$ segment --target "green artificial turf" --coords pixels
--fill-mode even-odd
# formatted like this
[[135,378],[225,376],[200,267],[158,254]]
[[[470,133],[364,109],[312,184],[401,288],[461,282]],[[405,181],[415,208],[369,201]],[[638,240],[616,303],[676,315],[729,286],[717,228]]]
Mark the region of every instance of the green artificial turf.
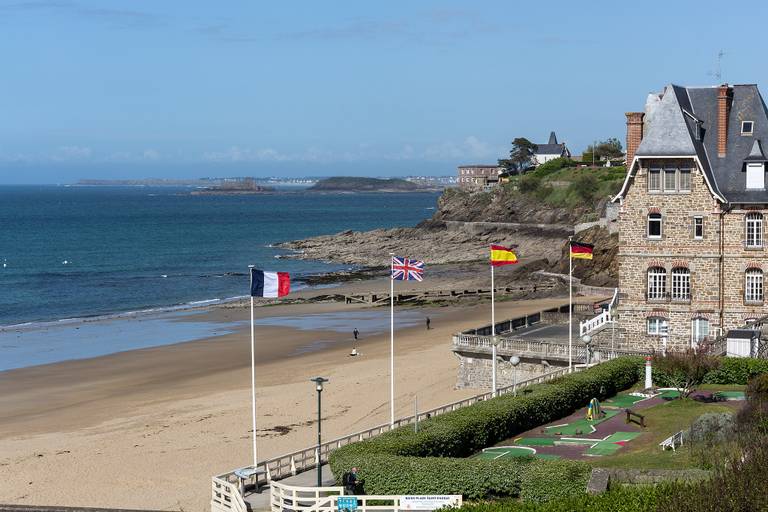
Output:
[[569,436],[580,435],[577,433],[586,434],[592,433],[595,429],[592,427],[620,413],[622,411],[615,409],[607,409],[603,411],[604,417],[594,420],[581,419],[567,424],[556,426],[546,427],[545,432],[550,435],[558,435]]
[[615,407],[624,409],[626,408],[630,408],[636,403],[640,401],[646,399],[643,397],[633,396],[625,394],[620,394],[610,399],[605,401],[602,405],[605,407]]

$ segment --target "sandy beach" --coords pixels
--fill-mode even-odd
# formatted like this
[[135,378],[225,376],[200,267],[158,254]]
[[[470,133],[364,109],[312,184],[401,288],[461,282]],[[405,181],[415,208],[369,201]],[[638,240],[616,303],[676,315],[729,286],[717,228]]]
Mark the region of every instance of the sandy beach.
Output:
[[[99,506],[169,510],[202,511],[209,509],[210,476],[250,463],[250,363],[249,330],[245,324],[234,333],[184,343],[0,372],[0,499],[2,503]],[[352,344],[351,329],[299,329],[283,325],[260,325],[257,331],[258,450],[262,459],[310,446],[315,440],[316,391],[308,379],[319,374],[330,379],[324,392],[323,429],[326,440],[388,421],[388,331],[372,335],[361,328],[358,359],[347,356]],[[396,401],[398,417],[412,412],[416,393],[422,410],[475,394],[473,390],[454,390],[457,362],[449,348],[452,333],[488,321],[489,305],[474,303],[406,309],[419,321],[396,332]],[[314,303],[257,308],[257,320],[275,317],[304,317],[310,324],[315,315],[369,312],[370,306],[335,303]],[[535,311],[564,302],[560,298],[498,302],[497,319]],[[247,321],[248,308],[227,307],[199,313],[209,322]],[[345,285],[348,290],[381,289],[381,280]],[[421,317],[431,317],[433,329],[426,331]]]

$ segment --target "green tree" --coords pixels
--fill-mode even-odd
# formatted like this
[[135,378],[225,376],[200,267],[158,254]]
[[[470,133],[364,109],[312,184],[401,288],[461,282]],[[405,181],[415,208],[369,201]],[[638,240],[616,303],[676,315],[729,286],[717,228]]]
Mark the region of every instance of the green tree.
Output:
[[519,172],[525,170],[533,165],[533,157],[537,147],[536,145],[525,138],[520,137],[514,139],[512,142],[512,149],[510,150],[509,159],[504,161],[509,163],[511,169],[513,169]]
[[653,359],[654,369],[666,374],[670,383],[680,394],[681,398],[687,398],[704,380],[706,374],[716,369],[721,365],[719,359],[710,355],[704,344],[697,349],[689,348],[683,351],[670,351],[663,355],[655,355]]
[[592,163],[594,153],[594,161],[596,162],[602,160],[620,158],[624,153],[621,142],[616,138],[609,138],[607,139],[588,146],[582,154],[582,162],[586,164]]

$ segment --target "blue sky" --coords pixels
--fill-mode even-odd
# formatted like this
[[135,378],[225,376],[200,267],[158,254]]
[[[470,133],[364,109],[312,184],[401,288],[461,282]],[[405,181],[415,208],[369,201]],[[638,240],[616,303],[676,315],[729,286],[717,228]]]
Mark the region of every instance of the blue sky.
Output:
[[723,81],[765,84],[765,40],[751,23],[768,15],[764,2],[738,2],[734,10],[709,1],[620,2],[398,1],[215,2],[189,1],[0,0],[0,183],[59,183],[87,177],[188,177],[224,175],[451,174],[459,163],[492,162],[507,153],[510,141],[519,135],[543,143],[552,129],[578,153],[594,139],[625,136],[624,111],[641,109],[646,95],[670,82],[692,85],[715,84],[716,54],[723,49]]

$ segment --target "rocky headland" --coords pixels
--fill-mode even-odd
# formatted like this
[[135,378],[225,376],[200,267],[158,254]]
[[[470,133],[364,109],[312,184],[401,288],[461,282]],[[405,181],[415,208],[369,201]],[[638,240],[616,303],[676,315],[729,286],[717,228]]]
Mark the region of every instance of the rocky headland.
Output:
[[[438,265],[487,261],[489,244],[516,245],[521,264],[516,277],[522,277],[520,271],[544,270],[557,273],[568,273],[567,237],[573,234],[574,225],[586,215],[605,207],[605,201],[573,209],[547,207],[532,197],[499,189],[491,193],[475,194],[451,188],[443,194],[433,217],[413,227],[374,230],[365,232],[350,231],[283,243],[278,246],[292,251],[282,257],[330,261],[364,267],[374,267],[378,270],[389,265],[389,253],[421,259],[431,265]],[[591,262],[578,262],[573,275],[582,279],[584,283],[597,286],[615,286],[617,281],[617,261],[618,237],[600,225],[579,232],[575,239],[595,244],[595,256]]]

